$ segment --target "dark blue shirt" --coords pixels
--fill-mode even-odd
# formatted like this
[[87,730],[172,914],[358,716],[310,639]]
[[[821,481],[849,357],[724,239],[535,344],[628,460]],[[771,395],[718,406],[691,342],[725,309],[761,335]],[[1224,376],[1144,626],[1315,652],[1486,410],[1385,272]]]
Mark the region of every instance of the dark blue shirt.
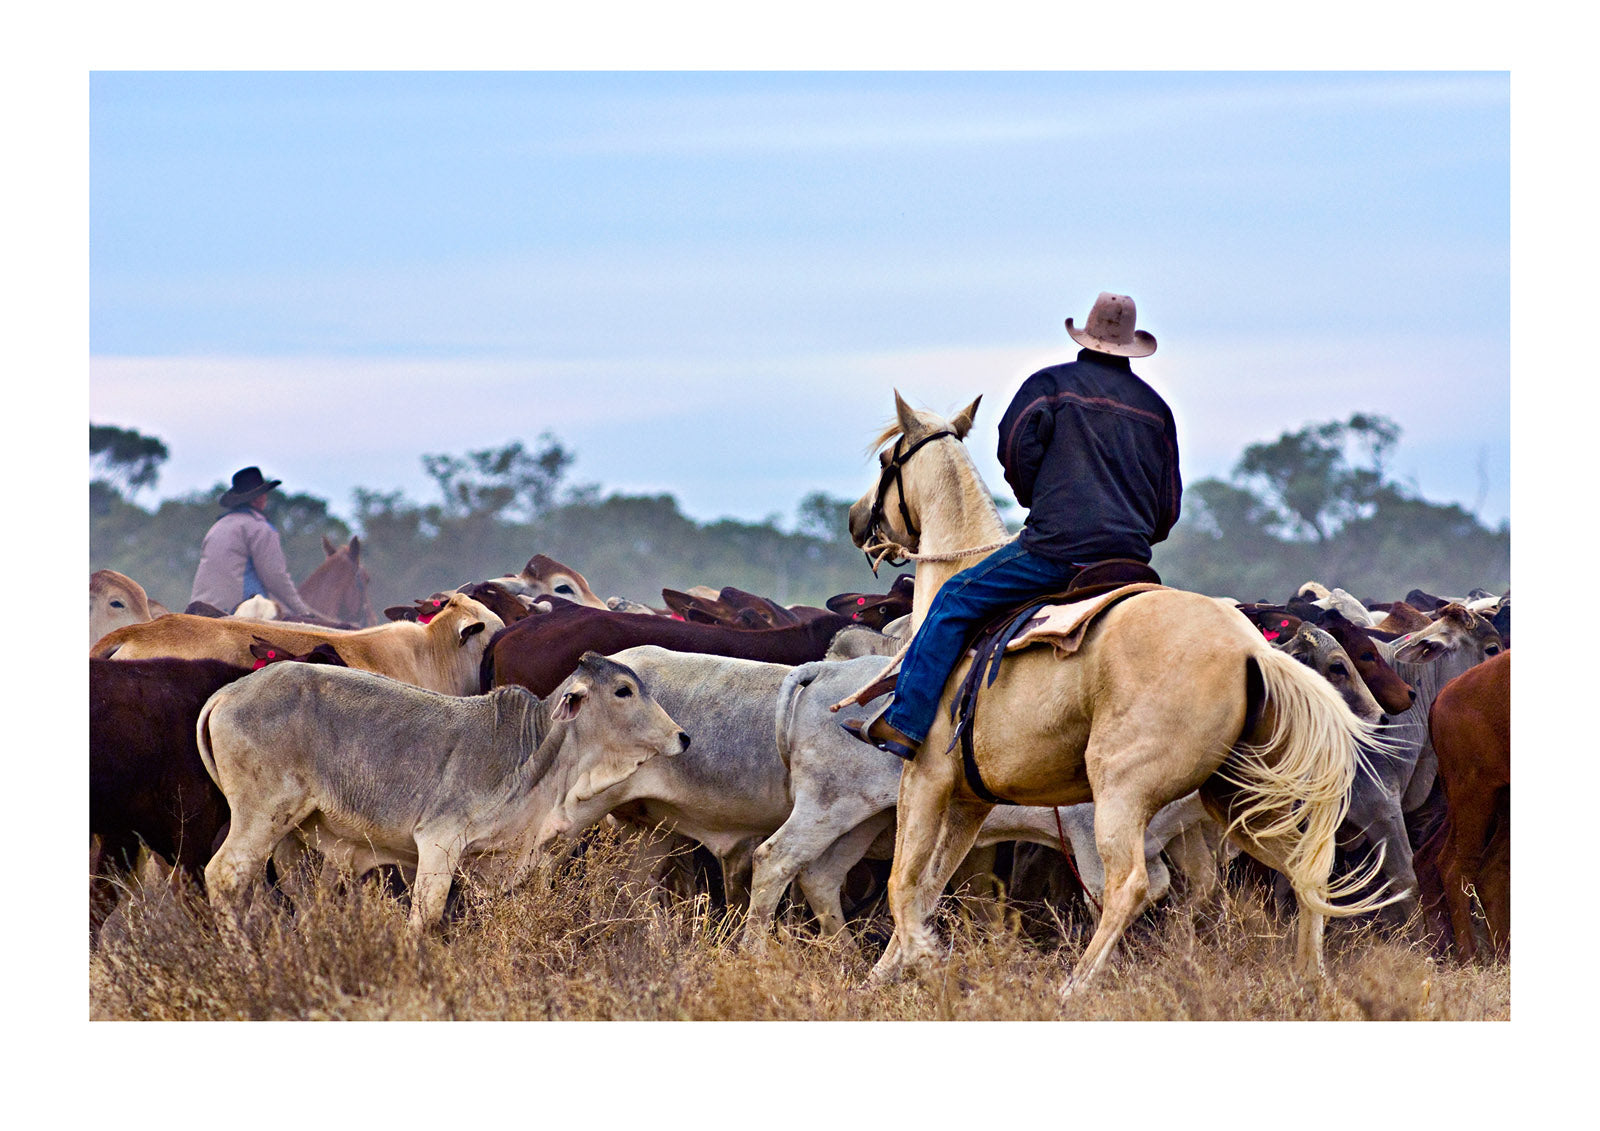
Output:
[[1080,565],[1116,557],[1150,561],[1152,545],[1165,539],[1179,516],[1181,492],[1175,424],[1169,407],[1159,395],[1132,372],[1128,359],[1083,349],[1075,361],[1040,370],[1025,381],[1001,420],[998,456],[1007,482],[1029,514],[1019,541],[1032,552]]

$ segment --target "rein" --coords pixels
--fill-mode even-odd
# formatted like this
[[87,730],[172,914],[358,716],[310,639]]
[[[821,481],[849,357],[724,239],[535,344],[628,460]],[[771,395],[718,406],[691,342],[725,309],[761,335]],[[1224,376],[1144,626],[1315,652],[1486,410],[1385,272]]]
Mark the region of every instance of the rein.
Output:
[[1071,871],[1085,896],[1094,907],[1097,913],[1103,914],[1103,907],[1084,882],[1077,866],[1073,853],[1069,850],[1065,839],[1059,806],[1053,807],[1058,835],[1058,843]]

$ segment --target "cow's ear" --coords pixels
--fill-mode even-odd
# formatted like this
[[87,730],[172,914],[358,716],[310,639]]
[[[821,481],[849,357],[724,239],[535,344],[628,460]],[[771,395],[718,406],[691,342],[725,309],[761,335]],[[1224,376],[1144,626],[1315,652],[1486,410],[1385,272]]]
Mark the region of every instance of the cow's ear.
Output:
[[569,722],[576,718],[582,705],[589,693],[589,687],[585,684],[580,683],[574,685],[562,695],[551,717],[553,721]]
[[483,621],[474,621],[463,626],[460,633],[459,640],[459,645],[464,646],[469,639],[474,635],[485,630],[487,626]]
[[326,557],[331,557],[337,552],[336,549],[327,536],[324,534],[322,537],[322,543]]
[[958,439],[964,440],[972,427],[977,409],[981,399],[981,395],[972,402],[951,419],[951,427]]
[[359,563],[359,558],[361,545],[359,536],[352,536],[348,547],[350,551],[350,555],[353,562]]
[[410,606],[395,606],[384,609],[384,615],[391,621],[405,620],[413,622],[417,620],[419,613],[417,608]]

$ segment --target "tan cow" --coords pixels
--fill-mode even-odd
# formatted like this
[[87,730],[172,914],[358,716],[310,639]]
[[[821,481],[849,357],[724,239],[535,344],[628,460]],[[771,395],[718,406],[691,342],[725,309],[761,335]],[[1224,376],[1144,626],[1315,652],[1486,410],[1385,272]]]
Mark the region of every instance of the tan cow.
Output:
[[300,624],[174,614],[143,624],[125,626],[105,635],[91,651],[92,657],[122,660],[163,656],[191,659],[217,659],[247,668],[255,663],[249,647],[260,638],[294,655],[306,655],[321,643],[333,646],[349,667],[391,677],[422,688],[453,695],[470,695],[480,691],[479,665],[487,642],[505,623],[482,604],[458,593],[426,625],[409,621],[395,621],[371,628],[352,630],[328,629]]
[[90,609],[89,626],[91,649],[102,636],[124,625],[148,622],[158,615],[152,606],[143,587],[131,578],[115,570],[103,569],[90,574]]
[[195,728],[200,758],[228,802],[232,821],[225,841],[205,869],[208,897],[225,914],[236,906],[243,889],[262,875],[269,855],[287,867],[294,845],[310,845],[335,867],[357,874],[395,863],[414,880],[409,926],[417,934],[440,921],[457,866],[486,855],[499,858],[501,882],[514,880],[536,847],[550,813],[614,786],[657,755],[677,756],[690,741],[629,668],[592,652],[584,654],[575,672],[544,702],[518,686],[464,698],[434,694],[349,669],[307,664],[277,664],[219,690],[202,709]]

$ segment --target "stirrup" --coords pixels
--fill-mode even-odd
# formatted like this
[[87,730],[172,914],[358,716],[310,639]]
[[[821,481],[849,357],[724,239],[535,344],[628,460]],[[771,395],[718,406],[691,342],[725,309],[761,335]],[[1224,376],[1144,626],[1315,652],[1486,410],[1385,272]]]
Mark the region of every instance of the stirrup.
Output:
[[870,727],[885,715],[893,700],[891,700],[865,718],[857,720],[846,720],[839,724],[841,728],[858,740],[907,761],[914,759],[918,749],[893,739],[875,739],[869,736]]

